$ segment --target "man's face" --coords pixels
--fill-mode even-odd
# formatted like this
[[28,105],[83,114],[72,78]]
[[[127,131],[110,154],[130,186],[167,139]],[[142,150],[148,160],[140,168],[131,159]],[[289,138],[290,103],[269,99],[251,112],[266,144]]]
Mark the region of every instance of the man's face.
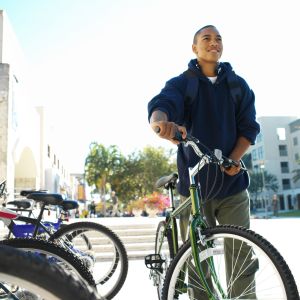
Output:
[[217,30],[213,27],[210,27],[203,29],[199,35],[198,33],[196,44],[193,44],[192,47],[193,51],[196,55],[197,56],[197,60],[201,62],[208,62],[212,63],[217,62],[220,58],[222,54],[223,48],[222,40],[221,36]]

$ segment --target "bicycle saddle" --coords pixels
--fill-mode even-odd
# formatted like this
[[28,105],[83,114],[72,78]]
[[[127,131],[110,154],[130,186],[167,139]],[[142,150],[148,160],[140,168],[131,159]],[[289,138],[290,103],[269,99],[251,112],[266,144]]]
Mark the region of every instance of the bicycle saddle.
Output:
[[175,188],[175,185],[178,178],[178,174],[177,173],[173,173],[167,176],[164,176],[157,180],[156,184],[155,182],[155,187],[158,188],[163,187],[163,186],[167,189],[171,188]]
[[46,190],[22,190],[20,193],[21,196],[27,197],[29,194],[34,193],[45,193],[48,191]]
[[59,205],[63,208],[62,209],[66,211],[69,210],[75,209],[79,207],[79,205],[77,201],[75,200],[65,200]]
[[49,205],[61,205],[61,204],[64,200],[61,194],[48,193],[40,192],[32,192],[34,193],[30,193],[27,197],[28,199],[32,199],[36,201],[37,202],[42,202]]
[[19,200],[9,201],[7,204],[13,205],[17,207],[19,209],[27,209],[31,207],[31,202],[32,201],[24,199],[26,200]]

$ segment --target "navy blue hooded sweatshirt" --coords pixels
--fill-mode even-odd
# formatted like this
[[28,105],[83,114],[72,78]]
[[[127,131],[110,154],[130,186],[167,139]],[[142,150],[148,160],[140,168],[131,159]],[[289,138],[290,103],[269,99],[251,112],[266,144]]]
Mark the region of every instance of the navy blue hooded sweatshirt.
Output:
[[[256,113],[254,104],[255,98],[254,94],[244,79],[238,76],[238,80],[240,84],[242,99],[238,103],[232,98],[226,77],[232,70],[230,63],[220,63],[218,66],[218,73],[217,80],[214,84],[201,72],[201,68],[197,64],[197,60],[193,58],[187,66],[199,77],[199,87],[196,99],[186,109],[184,100],[188,81],[186,75],[182,74],[169,80],[159,94],[152,99],[148,104],[148,118],[150,119],[153,111],[158,110],[165,112],[168,116],[168,120],[174,122],[179,125],[183,125],[187,128],[187,132],[198,139],[205,147],[200,146],[200,149],[207,154],[208,150],[220,149],[224,155],[228,157],[235,146],[238,137],[242,136],[249,140],[251,144],[254,144],[256,137],[260,130],[259,125],[256,121]],[[205,166],[195,179],[200,180],[202,196],[206,198],[211,198],[222,199],[240,192],[246,189],[249,185],[249,178],[247,172],[241,172],[233,177],[221,172],[220,168],[215,166]],[[189,196],[189,185],[188,168],[194,166],[200,160],[195,154],[191,147],[184,147],[181,143],[178,147],[177,160],[177,164],[179,177],[178,192],[184,196]]]

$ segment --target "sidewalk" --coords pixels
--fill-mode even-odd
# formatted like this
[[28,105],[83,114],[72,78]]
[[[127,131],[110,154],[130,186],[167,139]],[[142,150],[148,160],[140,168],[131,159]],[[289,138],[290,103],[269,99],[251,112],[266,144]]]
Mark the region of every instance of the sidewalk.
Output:
[[[257,232],[273,244],[285,259],[293,274],[299,290],[300,290],[300,273],[298,252],[298,248],[300,245],[300,241],[298,231],[300,227],[300,218],[277,218],[275,219],[251,219],[251,229]],[[114,299],[115,300],[121,300],[125,299],[136,300],[153,300],[157,299],[156,287],[154,287],[152,282],[149,278],[149,271],[146,267],[143,260],[131,260],[129,263],[129,272],[124,286]],[[118,224],[121,222],[129,225],[132,222],[149,222],[158,223],[162,218],[134,218],[107,218],[105,219],[92,219],[93,221],[97,221],[109,227],[112,224]]]
[[[286,261],[294,276],[299,292],[300,290],[300,279],[299,256],[298,254],[300,245],[299,231],[300,225],[300,218],[251,218],[251,229],[265,238],[279,251]],[[135,300],[153,300],[157,299],[157,291],[149,277],[150,270],[146,268],[143,260],[130,260],[127,278],[124,285],[119,293],[115,296],[114,300],[122,300],[126,299]],[[162,218],[157,217],[155,218],[142,217],[124,218],[121,217],[117,218],[103,218],[81,219],[71,220],[74,221],[91,221],[103,224],[108,227],[123,224],[127,225],[138,224],[151,224],[156,225]],[[0,229],[4,226],[0,221]]]

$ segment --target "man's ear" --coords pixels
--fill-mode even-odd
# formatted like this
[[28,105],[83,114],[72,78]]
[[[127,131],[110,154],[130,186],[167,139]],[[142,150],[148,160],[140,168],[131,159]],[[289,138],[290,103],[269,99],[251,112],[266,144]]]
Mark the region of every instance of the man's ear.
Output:
[[192,44],[192,50],[197,56],[197,49],[195,44]]

